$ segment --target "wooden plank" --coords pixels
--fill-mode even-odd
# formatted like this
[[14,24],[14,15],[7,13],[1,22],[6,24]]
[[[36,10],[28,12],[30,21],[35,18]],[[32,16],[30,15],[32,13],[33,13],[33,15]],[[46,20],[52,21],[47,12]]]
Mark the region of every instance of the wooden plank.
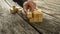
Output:
[[1,0],[0,3],[1,3],[0,6],[1,8],[0,9],[2,9],[0,12],[3,12],[1,13],[0,14],[1,14],[0,17],[0,24],[1,22],[0,28],[1,26],[0,30],[0,34],[41,34],[39,33],[32,27],[22,19],[19,15],[15,14],[11,14],[9,11],[9,5],[6,4],[4,0]]
[[40,31],[41,31],[45,34],[51,34],[56,32],[57,30],[56,29],[60,30],[59,28],[56,28],[60,26],[60,23],[55,21],[54,22],[54,18],[46,14],[45,13],[45,18],[43,22],[41,23],[31,23],[32,25]]
[[[35,0],[38,1],[35,3],[39,3],[36,5],[39,7],[43,10],[46,10],[43,12],[45,12],[54,16],[58,18],[59,20],[60,18],[60,14],[59,16],[60,12],[60,9],[59,11],[60,7],[60,3],[59,2],[60,0],[44,0],[42,1],[38,0],[40,1]],[[39,4],[39,5],[38,6],[38,4]]]
[[[39,5],[41,9],[43,10],[44,20],[42,23],[33,23],[33,24],[31,23],[34,27],[37,28],[39,31],[42,31],[43,33],[45,33],[45,34],[59,34],[60,32],[59,30],[60,30],[60,21],[59,20],[60,20],[60,17],[57,17],[60,16],[60,15],[57,15],[55,16],[55,14],[54,14],[56,12],[56,14],[59,14],[60,12],[59,12],[60,11],[59,8],[60,6],[58,5],[57,6],[55,4],[50,4],[50,6],[48,6],[49,5],[49,2],[47,2],[47,1],[55,1],[55,0],[44,0],[44,1],[40,1],[41,2],[40,5]],[[44,4],[45,1],[46,1],[47,4]],[[47,10],[51,8],[51,10]],[[54,7],[51,7],[51,6],[54,6]],[[58,2],[59,0],[57,0]],[[42,9],[41,7],[43,7]],[[45,7],[47,7],[46,9]],[[54,8],[56,8],[55,10]],[[53,9],[54,11],[52,11]],[[51,14],[50,16],[49,14]],[[58,4],[59,2],[57,3]],[[54,15],[52,16],[52,15]],[[40,5],[41,5],[41,6]],[[54,17],[53,16],[54,16]],[[56,17],[56,18],[55,18]]]
[[[60,21],[59,21],[60,19],[56,19],[55,17],[59,18],[59,17],[53,15],[54,12],[56,12],[56,11],[52,11],[53,8],[47,7],[47,5],[43,3],[44,5],[41,5],[43,7],[44,6],[44,8],[41,8],[45,13],[43,13],[44,14],[44,21],[42,23],[31,23],[33,27],[34,26],[36,29],[44,33],[43,34],[56,34],[56,33],[59,34],[60,27],[59,26],[60,26]],[[50,13],[53,12],[52,14]],[[48,9],[50,9],[49,11]],[[50,16],[49,14],[51,14]],[[53,15],[52,17],[51,15]],[[54,9],[54,10],[56,10]],[[45,7],[46,7],[46,8]],[[46,8],[47,8],[47,9]],[[50,11],[51,11],[51,12]],[[47,14],[48,13],[48,14]],[[53,16],[54,16],[54,17]]]

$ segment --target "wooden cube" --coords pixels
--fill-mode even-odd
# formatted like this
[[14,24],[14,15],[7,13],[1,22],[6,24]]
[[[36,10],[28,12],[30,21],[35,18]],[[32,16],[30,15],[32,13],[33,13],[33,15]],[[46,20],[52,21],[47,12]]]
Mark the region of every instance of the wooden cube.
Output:
[[10,11],[12,14],[17,13],[18,9],[16,6],[12,6],[10,9]]
[[39,22],[39,18],[34,18],[34,22]]
[[43,20],[43,15],[40,9],[36,9],[38,10],[33,11],[33,15],[32,14],[27,16],[32,16],[34,16],[29,19],[31,23],[32,22],[42,22]]
[[29,19],[32,18],[32,12],[31,11],[27,11],[27,16]]
[[10,9],[10,11],[12,14],[16,13],[21,14],[23,9],[23,8],[18,7],[14,6],[13,5]]
[[29,20],[30,22],[34,22],[34,18],[30,18]]
[[18,8],[18,9],[17,13],[20,14],[22,13],[23,9],[22,8]]
[[36,9],[38,10],[35,10],[33,14],[34,14],[34,22],[42,22],[43,20],[43,15],[40,9]]

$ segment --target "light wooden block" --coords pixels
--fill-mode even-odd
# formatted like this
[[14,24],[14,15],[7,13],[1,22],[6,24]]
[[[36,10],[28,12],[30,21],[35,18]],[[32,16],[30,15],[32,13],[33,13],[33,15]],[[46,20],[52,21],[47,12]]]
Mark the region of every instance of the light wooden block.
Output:
[[42,22],[43,20],[43,15],[40,9],[36,9],[38,10],[35,10],[33,14],[34,14],[34,22]]
[[13,6],[10,8],[10,12],[14,14],[15,13],[20,13],[22,10],[23,9],[15,6]]
[[29,19],[32,18],[32,12],[28,11],[27,12],[27,16]]
[[12,13],[15,13],[19,10],[15,7],[17,6],[12,6],[10,9],[11,14]]
[[29,20],[30,22],[34,22],[34,18],[30,18]]
[[39,18],[34,18],[34,22],[39,22]]
[[[30,22],[43,22],[43,15],[40,9],[37,9],[37,10],[33,11],[33,15],[32,15],[32,13],[29,12],[29,14],[28,17],[31,17],[31,18],[29,18],[29,20]],[[33,16],[33,17],[32,16]]]
[[22,13],[23,9],[22,8],[18,8],[18,9],[17,13],[20,14]]
[[12,13],[16,13],[16,9],[11,8],[10,11]]

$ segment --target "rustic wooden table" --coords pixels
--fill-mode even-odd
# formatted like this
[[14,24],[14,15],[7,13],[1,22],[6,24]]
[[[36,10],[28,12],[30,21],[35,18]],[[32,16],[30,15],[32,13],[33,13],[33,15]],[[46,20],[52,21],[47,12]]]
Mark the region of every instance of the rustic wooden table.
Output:
[[[42,23],[30,23],[25,21],[22,17],[19,15],[18,14],[12,14],[10,13],[9,8],[11,7],[9,5],[13,6],[14,4],[15,6],[19,6],[17,3],[13,2],[13,0],[7,0],[5,1],[5,0],[0,0],[0,34],[40,34],[40,33],[43,33],[43,34],[60,34],[60,2],[59,2],[60,0],[37,0],[35,1],[37,3],[38,8],[42,9],[43,12],[43,15],[44,15],[44,21]],[[7,1],[8,3],[5,2]],[[9,4],[8,4],[9,3]]]

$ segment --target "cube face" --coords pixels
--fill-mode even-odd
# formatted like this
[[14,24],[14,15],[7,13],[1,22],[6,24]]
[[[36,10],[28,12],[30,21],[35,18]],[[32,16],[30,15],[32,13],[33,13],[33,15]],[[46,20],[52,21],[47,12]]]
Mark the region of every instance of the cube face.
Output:
[[39,18],[39,14],[34,14],[33,17],[35,18]]
[[16,13],[13,9],[12,9],[10,9],[10,13],[13,13],[11,14]]
[[36,10],[34,11],[33,12],[33,16],[31,13],[30,17],[31,16],[33,17],[29,18],[29,21],[32,22],[42,22],[43,20],[43,15],[41,11],[42,10]]
[[34,18],[34,22],[39,22],[39,18]]
[[11,8],[10,11],[11,13],[15,13],[19,10],[17,8],[13,8],[15,9]]
[[28,11],[27,14],[27,16],[29,19],[32,18],[32,12]]
[[18,7],[17,13],[20,14],[22,13],[23,9],[21,8],[20,10]]
[[40,19],[39,17],[39,22],[43,22],[43,17],[41,17]]
[[34,22],[34,18],[30,18],[29,20],[30,22]]
[[10,8],[10,12],[14,14],[15,13],[21,13],[23,9],[15,6],[13,6]]

